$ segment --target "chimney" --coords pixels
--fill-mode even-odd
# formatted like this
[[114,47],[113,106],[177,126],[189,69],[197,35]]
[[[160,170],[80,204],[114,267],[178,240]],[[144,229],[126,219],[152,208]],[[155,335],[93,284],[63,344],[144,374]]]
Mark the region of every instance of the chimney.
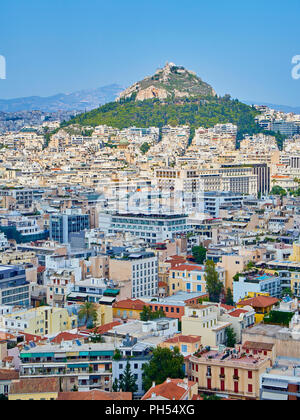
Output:
[[157,385],[156,384],[153,380],[152,384],[152,388],[153,388]]

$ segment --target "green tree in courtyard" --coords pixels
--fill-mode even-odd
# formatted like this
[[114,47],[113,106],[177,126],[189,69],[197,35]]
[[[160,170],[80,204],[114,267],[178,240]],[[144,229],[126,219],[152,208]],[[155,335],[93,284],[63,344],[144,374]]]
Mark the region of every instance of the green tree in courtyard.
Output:
[[192,254],[196,262],[197,263],[203,265],[206,259],[207,251],[203,246],[197,246],[192,248]]
[[82,320],[89,326],[93,326],[97,320],[98,316],[97,311],[95,304],[94,304],[90,302],[85,302],[81,307],[78,313],[78,317],[82,322]]
[[226,333],[226,345],[227,347],[234,348],[235,347],[237,338],[236,339],[236,334],[233,329],[232,327],[227,327],[225,331]]
[[153,351],[153,356],[149,363],[145,364],[143,368],[144,373],[143,384],[145,391],[149,390],[154,382],[158,385],[163,383],[167,378],[176,379],[184,379],[184,369],[183,371],[184,357],[180,353],[177,347],[173,350],[166,348],[161,348],[159,347]]

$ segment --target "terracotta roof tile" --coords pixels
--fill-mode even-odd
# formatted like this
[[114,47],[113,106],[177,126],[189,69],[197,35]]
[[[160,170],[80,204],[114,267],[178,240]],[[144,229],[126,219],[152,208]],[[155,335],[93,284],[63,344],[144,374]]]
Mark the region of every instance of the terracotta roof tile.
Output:
[[202,340],[200,336],[184,335],[178,335],[178,336],[171,338],[163,342],[168,343],[196,343]]
[[242,314],[248,313],[248,311],[242,309],[238,309],[234,311],[233,311],[228,314],[229,315],[233,317],[240,317],[241,313]]
[[240,306],[250,306],[254,307],[263,308],[274,305],[280,301],[276,298],[265,296],[258,296],[253,298],[252,298],[241,301],[237,304]]
[[15,380],[19,378],[19,374],[16,370],[6,369],[0,369],[0,381],[3,380],[3,381],[8,380]]
[[129,299],[125,300],[124,300],[117,302],[116,301],[113,305],[114,308],[127,309],[139,310],[143,310],[144,306],[145,306],[145,302],[142,302],[144,301],[137,299],[135,300]]
[[[152,394],[156,394],[156,396],[160,396],[165,398],[169,400],[181,400],[185,396],[188,391],[182,386],[184,384],[184,380],[180,379],[167,379],[163,384],[152,387],[149,390],[142,398],[142,400],[146,400],[151,398]],[[196,383],[189,380],[188,385],[190,387]]]
[[59,378],[29,378],[12,381],[10,389],[10,394],[24,394],[47,393],[54,393],[59,391]]

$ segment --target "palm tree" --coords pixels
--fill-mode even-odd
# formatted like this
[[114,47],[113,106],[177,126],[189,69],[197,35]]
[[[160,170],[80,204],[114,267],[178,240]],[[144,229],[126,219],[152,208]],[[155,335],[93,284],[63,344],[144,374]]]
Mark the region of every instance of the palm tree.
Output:
[[79,320],[84,320],[86,324],[90,323],[94,323],[93,324],[97,321],[98,316],[96,307],[93,303],[89,302],[85,302],[81,307],[78,313],[78,316]]

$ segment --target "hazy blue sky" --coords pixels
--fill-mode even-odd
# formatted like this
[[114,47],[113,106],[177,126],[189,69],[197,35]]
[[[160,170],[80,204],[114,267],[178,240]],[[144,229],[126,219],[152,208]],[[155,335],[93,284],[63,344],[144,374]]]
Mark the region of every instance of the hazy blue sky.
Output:
[[195,71],[206,81],[212,84],[218,94],[230,93],[234,97],[247,100],[265,101],[280,104],[300,106],[300,82],[291,78],[292,56],[300,54],[300,0],[210,0],[151,0],[12,0],[0,2],[0,55],[5,55],[7,62],[7,80],[0,80],[0,98],[9,98],[36,95],[46,96],[58,93],[98,87],[112,83],[117,83],[126,86],[151,74],[168,60]]

